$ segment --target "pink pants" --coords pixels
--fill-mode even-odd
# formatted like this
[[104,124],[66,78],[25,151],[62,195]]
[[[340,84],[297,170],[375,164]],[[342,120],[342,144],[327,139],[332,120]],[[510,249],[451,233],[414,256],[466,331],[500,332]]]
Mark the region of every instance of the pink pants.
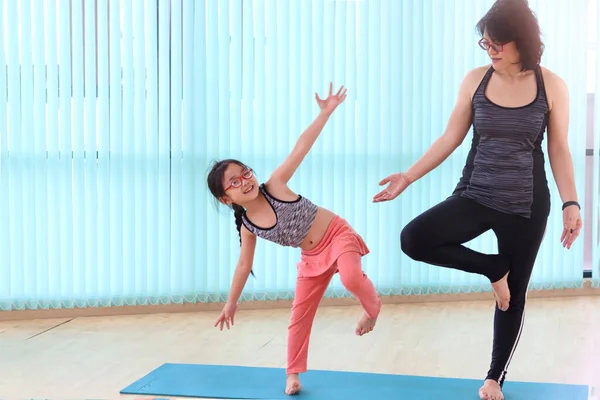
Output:
[[373,284],[362,270],[361,257],[369,253],[367,246],[359,235],[340,217],[336,217],[331,223],[326,234],[316,248],[310,251],[302,251],[302,258],[298,266],[298,275],[290,325],[288,329],[288,365],[286,374],[306,372],[310,334],[315,315],[320,302],[334,274],[339,272],[341,281],[344,286],[361,304],[368,318],[377,318],[381,308],[381,300],[377,293]]

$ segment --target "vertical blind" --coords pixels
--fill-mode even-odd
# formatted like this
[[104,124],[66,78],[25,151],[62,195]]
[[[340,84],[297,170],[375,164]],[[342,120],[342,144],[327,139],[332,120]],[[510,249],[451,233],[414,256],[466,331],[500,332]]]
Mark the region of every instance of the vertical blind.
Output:
[[[591,210],[586,211],[592,215],[592,238],[591,243],[592,251],[592,285],[596,288],[600,287],[600,187],[600,101],[595,96],[593,116],[594,114],[594,127],[592,145],[592,186],[592,192],[590,206]],[[595,94],[600,92],[600,53],[596,45],[600,42],[600,26],[598,23],[600,20],[600,7],[598,7],[598,0],[591,1],[591,13],[595,14],[595,19],[596,23],[591,25],[593,28],[592,35],[595,39],[596,47],[594,52],[592,52],[595,67],[593,71],[595,74]]]
[[[226,297],[240,249],[232,213],[216,205],[206,188],[206,174],[212,160],[234,157],[253,167],[261,181],[286,157],[300,134],[318,113],[313,93],[325,93],[329,82],[348,87],[348,97],[334,115],[290,184],[292,189],[344,217],[364,237],[372,252],[364,260],[364,268],[382,295],[464,292],[491,290],[483,277],[414,262],[399,251],[399,230],[416,215],[446,198],[455,186],[469,150],[471,134],[446,162],[391,203],[372,204],[381,178],[411,166],[444,130],[462,79],[469,69],[489,63],[486,54],[477,45],[476,23],[492,5],[492,0],[374,0],[353,2],[322,0],[141,1],[123,0],[0,0],[0,72],[0,112],[0,310],[221,301]],[[569,86],[571,107],[569,139],[580,198],[585,184],[586,66],[587,1],[531,0],[538,15],[546,46],[543,65],[560,75]],[[547,162],[553,205],[546,236],[531,280],[532,289],[582,286],[583,239],[569,251],[561,247],[562,216],[559,195]],[[259,240],[254,265],[256,279],[250,278],[242,296],[248,301],[292,298],[299,252]],[[480,251],[497,252],[495,238],[490,231],[467,245]],[[594,194],[598,195],[598,123],[595,138]],[[326,296],[347,296],[337,277]],[[594,226],[594,258],[598,265],[598,228]],[[591,211],[598,222],[598,206]]]

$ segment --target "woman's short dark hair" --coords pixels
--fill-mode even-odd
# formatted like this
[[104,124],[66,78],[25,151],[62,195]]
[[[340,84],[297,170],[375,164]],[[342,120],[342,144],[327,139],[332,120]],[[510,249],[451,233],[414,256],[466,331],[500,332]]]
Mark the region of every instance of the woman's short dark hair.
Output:
[[520,61],[522,65],[522,71],[531,70],[535,69],[540,63],[544,48],[541,38],[540,28],[535,14],[529,7],[527,0],[497,0],[491,8],[482,19],[478,22],[477,27],[479,34],[483,36],[486,31],[492,41],[499,43],[506,43],[514,41],[520,54]]

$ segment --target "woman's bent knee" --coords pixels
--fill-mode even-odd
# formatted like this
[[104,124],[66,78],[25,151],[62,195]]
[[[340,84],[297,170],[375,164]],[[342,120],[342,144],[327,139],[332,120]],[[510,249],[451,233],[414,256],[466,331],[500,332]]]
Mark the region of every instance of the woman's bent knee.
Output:
[[400,238],[400,242],[401,250],[408,256],[414,260],[419,261],[422,259],[427,251],[426,241],[421,238],[415,231],[415,225],[409,224],[401,231]]

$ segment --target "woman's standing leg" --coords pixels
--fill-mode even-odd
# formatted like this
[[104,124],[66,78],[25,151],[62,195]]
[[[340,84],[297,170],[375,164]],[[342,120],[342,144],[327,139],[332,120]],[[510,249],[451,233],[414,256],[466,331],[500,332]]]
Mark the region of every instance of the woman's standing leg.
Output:
[[500,253],[509,257],[511,265],[510,273],[508,277],[508,283],[511,294],[510,308],[506,311],[495,310],[493,347],[491,364],[486,379],[497,382],[500,387],[504,382],[508,367],[516,349],[524,324],[524,313],[526,302],[528,286],[537,255],[545,233],[547,218],[545,214],[535,212],[530,220],[516,216],[508,216],[504,218],[499,218],[493,229],[498,239],[498,248]]

